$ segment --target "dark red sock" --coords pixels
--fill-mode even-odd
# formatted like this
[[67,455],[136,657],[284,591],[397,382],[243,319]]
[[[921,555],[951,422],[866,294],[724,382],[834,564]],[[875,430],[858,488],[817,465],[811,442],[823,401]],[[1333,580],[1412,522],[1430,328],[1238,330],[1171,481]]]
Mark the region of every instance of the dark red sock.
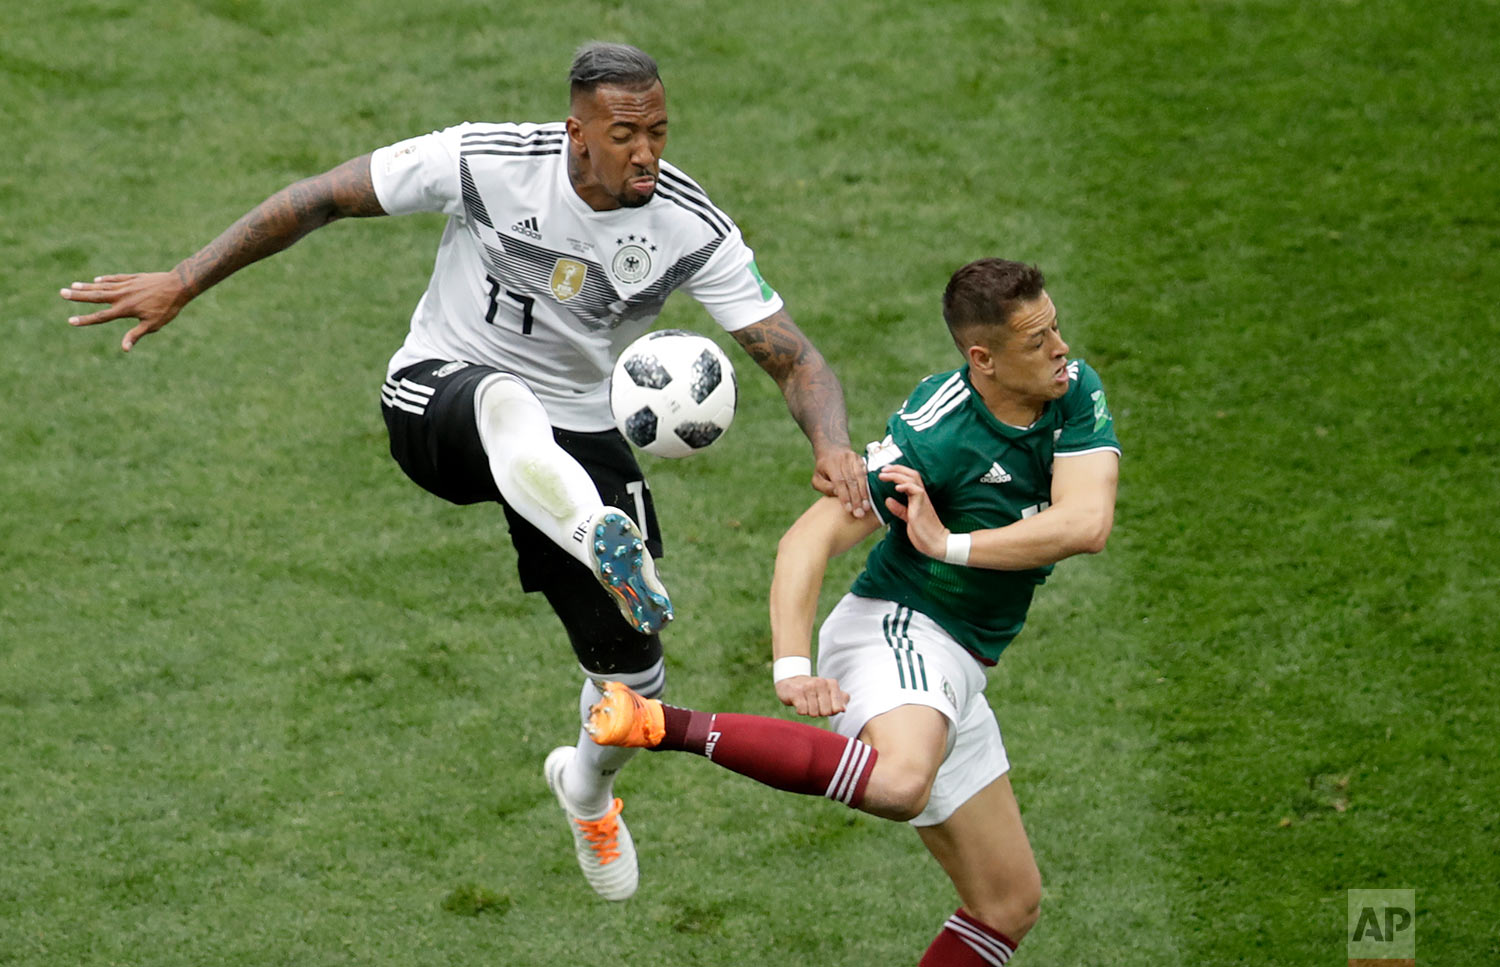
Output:
[[1003,967],[1014,953],[1017,944],[1003,934],[971,917],[961,909],[951,916],[927,950],[919,963],[919,967]]
[[823,796],[857,808],[863,798],[878,753],[865,743],[806,724],[759,716],[727,713],[713,714],[663,705],[665,736],[656,749],[686,751],[705,756],[717,764],[783,791]]

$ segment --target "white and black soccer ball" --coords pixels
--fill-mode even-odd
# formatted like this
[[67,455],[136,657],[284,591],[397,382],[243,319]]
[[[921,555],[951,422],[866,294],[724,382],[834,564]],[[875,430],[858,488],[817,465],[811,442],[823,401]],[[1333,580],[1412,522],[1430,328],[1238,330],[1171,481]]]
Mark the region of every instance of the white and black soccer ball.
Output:
[[713,444],[733,422],[737,401],[737,386],[732,364],[720,348],[707,337],[683,330],[671,329],[651,332],[629,345],[617,360],[611,379],[610,400],[615,423],[620,432],[635,446],[657,457],[684,458]]

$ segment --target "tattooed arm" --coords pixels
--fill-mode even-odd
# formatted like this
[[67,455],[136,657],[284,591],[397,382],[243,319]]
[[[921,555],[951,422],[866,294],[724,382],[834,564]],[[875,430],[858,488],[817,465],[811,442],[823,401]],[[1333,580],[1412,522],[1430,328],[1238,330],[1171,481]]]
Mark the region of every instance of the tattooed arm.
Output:
[[171,321],[190,300],[243,267],[285,249],[311,231],[341,218],[384,215],[370,180],[370,155],[365,155],[278,191],[229,227],[220,236],[168,272],[103,275],[90,282],[76,282],[59,294],[70,301],[109,304],[109,308],[68,319],[70,325],[87,326],[122,318],[135,318],[140,322],[123,337],[122,348],[128,352],[141,337],[159,329]]
[[863,517],[870,506],[868,487],[863,460],[851,450],[842,386],[826,361],[783,309],[768,318],[732,333],[738,342],[779,385],[788,407],[812,445],[815,457],[814,488],[825,495],[837,497],[846,510],[856,517]]

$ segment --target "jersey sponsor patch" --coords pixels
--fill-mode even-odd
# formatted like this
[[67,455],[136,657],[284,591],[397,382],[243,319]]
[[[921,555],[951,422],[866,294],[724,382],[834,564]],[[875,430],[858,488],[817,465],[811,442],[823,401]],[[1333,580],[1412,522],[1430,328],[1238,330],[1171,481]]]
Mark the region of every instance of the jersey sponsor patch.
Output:
[[556,299],[560,302],[565,302],[574,297],[581,291],[587,274],[587,267],[582,263],[575,260],[559,257],[555,264],[549,282],[549,288]]

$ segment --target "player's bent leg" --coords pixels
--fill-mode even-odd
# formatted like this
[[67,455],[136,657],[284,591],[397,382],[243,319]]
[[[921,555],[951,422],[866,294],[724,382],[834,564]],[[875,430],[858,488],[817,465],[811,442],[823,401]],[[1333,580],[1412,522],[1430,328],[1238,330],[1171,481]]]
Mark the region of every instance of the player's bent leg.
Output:
[[896,821],[907,821],[919,816],[926,807],[933,785],[945,754],[950,723],[943,714],[928,706],[904,705],[873,717],[862,730],[858,738],[878,751],[879,757],[873,770],[860,809],[877,816]]
[[656,572],[654,562],[635,523],[619,509],[604,506],[582,525],[594,575],[614,600],[622,615],[641,634],[651,634],[658,631],[675,617],[671,601]]
[[589,563],[580,542],[571,538],[575,527],[603,506],[597,487],[582,466],[556,443],[546,410],[523,380],[507,373],[490,373],[474,390],[475,424],[497,487],[508,505],[581,562]]
[[967,945],[998,951],[1000,947],[1014,948],[1038,920],[1042,881],[1024,828],[1008,775],[1002,775],[961,805],[948,819],[935,825],[917,827],[918,834],[954,884],[963,906],[944,930],[935,943],[968,941]]
[[606,683],[602,700],[591,708],[588,730],[596,743],[632,747],[645,747],[660,751],[684,751],[702,756],[723,767],[780,790],[807,795],[819,795],[859,809],[879,754],[864,742],[807,724],[754,715],[704,712],[672,706],[639,696],[618,682]]
[[652,634],[673,618],[671,603],[636,523],[622,510],[605,506],[592,479],[579,463],[556,443],[546,411],[525,382],[511,374],[495,373],[486,377],[474,391],[476,425],[497,487],[508,506],[558,546],[588,567],[615,602],[624,617],[641,634]]

